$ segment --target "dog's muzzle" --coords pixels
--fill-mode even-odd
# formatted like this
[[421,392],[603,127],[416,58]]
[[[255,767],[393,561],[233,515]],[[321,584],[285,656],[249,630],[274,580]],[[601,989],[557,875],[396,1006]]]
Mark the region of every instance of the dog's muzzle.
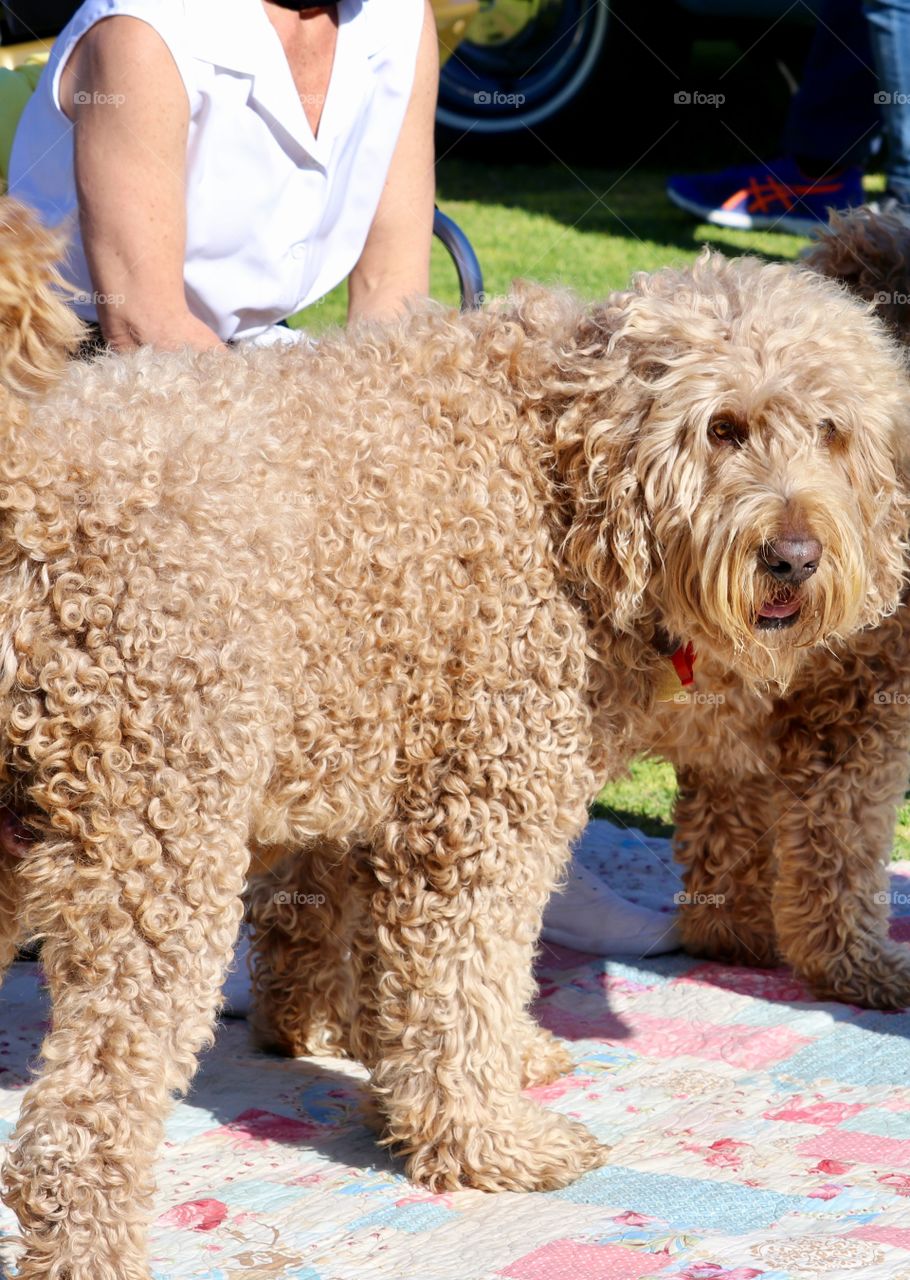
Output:
[[771,580],[769,593],[756,614],[755,624],[761,631],[778,631],[787,629],[797,624],[801,611],[802,601],[799,588],[817,571],[823,548],[818,539],[804,532],[784,532],[764,545],[758,555],[759,566],[766,578]]

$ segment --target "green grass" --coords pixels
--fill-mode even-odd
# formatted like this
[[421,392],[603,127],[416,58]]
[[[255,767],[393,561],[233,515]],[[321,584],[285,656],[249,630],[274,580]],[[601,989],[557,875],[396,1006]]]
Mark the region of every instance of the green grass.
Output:
[[771,233],[753,234],[697,225],[669,203],[664,193],[665,173],[638,169],[626,175],[606,169],[567,167],[559,162],[549,166],[521,166],[499,169],[457,162],[442,165],[439,183],[440,205],[459,221],[471,237],[486,273],[488,293],[503,293],[517,275],[572,286],[591,298],[625,285],[634,271],[691,261],[706,242],[730,253],[753,252],[767,256],[793,258],[806,243],[802,238]]
[[[495,167],[481,163],[443,158],[438,167],[438,204],[468,233],[483,267],[487,296],[503,295],[517,277],[572,286],[586,297],[601,296],[625,284],[635,271],[691,261],[705,243],[731,254],[749,252],[768,257],[794,258],[807,242],[799,237],[769,233],[747,233],[695,224],[668,202],[663,192],[665,173],[638,169],[624,176],[622,171],[554,164]],[[345,322],[346,288],[342,286],[294,319],[314,333]],[[454,269],[441,244],[435,242],[431,267],[431,294],[442,302],[457,304],[458,292]]]
[[[894,859],[910,859],[910,803],[905,803],[899,812],[894,842],[893,855]],[[910,792],[907,797],[910,798]]]
[[[785,234],[740,232],[694,223],[668,202],[664,194],[665,172],[635,169],[634,173],[561,164],[501,166],[443,158],[438,169],[438,201],[442,209],[457,220],[470,237],[483,267],[487,296],[504,294],[517,276],[570,286],[587,297],[601,296],[625,284],[634,272],[690,262],[706,244],[728,254],[752,253],[771,259],[794,259],[806,245],[806,239]],[[658,835],[670,835],[675,783],[673,767],[657,759],[635,761],[628,777],[605,787],[593,809],[596,815]],[[299,323],[316,333],[345,322],[346,292],[343,286],[299,317]],[[458,299],[455,271],[440,244],[434,243],[431,278],[432,296],[454,306]],[[910,804],[901,809],[895,845],[895,856],[910,857]],[[872,178],[867,184],[871,190],[881,189],[881,178]]]
[[616,825],[624,827],[636,827],[650,835],[669,837],[672,833],[671,815],[676,791],[676,781],[673,767],[665,761],[649,758],[644,758],[633,762],[628,775],[603,789],[592,808],[592,816],[608,819]]

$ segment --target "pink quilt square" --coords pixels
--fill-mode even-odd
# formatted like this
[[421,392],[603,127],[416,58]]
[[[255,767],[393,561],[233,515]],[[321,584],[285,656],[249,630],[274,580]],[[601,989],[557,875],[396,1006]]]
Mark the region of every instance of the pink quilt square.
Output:
[[851,1131],[833,1130],[815,1137],[798,1147],[798,1154],[825,1159],[834,1159],[872,1164],[880,1167],[903,1168],[910,1165],[910,1139],[897,1139]]
[[644,1056],[664,1059],[686,1056],[725,1062],[748,1070],[762,1068],[790,1057],[811,1041],[783,1027],[756,1027],[745,1024],[727,1024],[668,1018],[646,1014],[630,1013],[626,1015],[632,1026],[632,1035],[618,1042],[626,1049]]
[[558,1239],[540,1247],[524,1257],[515,1261],[499,1273],[510,1280],[636,1280],[643,1275],[652,1274],[667,1265],[667,1255],[627,1249],[619,1245],[599,1245]]
[[812,1124],[829,1127],[835,1127],[866,1109],[865,1104],[852,1104],[827,1101],[803,1102],[797,1098],[790,1100],[784,1107],[764,1112],[764,1118],[768,1119]]
[[884,1225],[879,1226],[873,1223],[855,1229],[846,1234],[852,1237],[889,1245],[910,1251],[910,1228],[906,1228]]

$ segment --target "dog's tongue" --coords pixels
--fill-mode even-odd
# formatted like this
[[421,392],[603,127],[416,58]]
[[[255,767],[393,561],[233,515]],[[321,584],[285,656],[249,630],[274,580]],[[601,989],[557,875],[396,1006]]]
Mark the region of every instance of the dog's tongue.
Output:
[[758,616],[765,618],[783,618],[790,617],[799,610],[800,604],[796,598],[782,601],[769,601],[764,603],[758,611]]

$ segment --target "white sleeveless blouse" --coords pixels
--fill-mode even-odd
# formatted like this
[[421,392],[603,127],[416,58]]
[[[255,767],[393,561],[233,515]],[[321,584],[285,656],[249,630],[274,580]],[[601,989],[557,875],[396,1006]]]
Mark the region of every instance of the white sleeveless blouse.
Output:
[[316,138],[310,128],[279,39],[259,0],[87,0],[55,42],[50,60],[17,131],[10,166],[10,193],[34,207],[50,226],[69,218],[74,239],[64,270],[81,293],[76,308],[85,319],[97,319],[92,284],[79,232],[73,158],[73,126],[59,106],[60,72],[80,37],[100,19],[125,14],[146,21],[165,41],[181,75],[190,103],[187,169],[186,297],[190,310],[225,340],[258,337],[280,320],[323,296],[350,273],[361,255],[382,192],[410,96],[424,11],[424,0],[338,0],[339,25],[332,75]]

